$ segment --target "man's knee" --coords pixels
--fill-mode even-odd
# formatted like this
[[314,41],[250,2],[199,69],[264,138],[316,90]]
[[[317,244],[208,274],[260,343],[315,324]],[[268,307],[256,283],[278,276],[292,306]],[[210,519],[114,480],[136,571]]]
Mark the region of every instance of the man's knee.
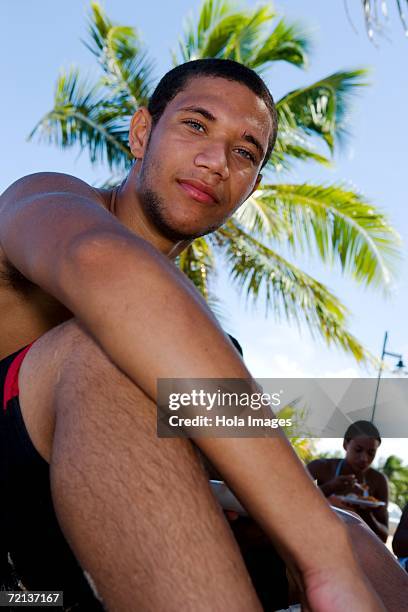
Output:
[[89,334],[76,319],[71,319],[48,332],[35,342],[25,357],[19,375],[19,396],[22,415],[29,435],[38,452],[49,462],[51,455],[54,434],[59,405],[64,404],[60,400],[65,398],[71,409],[75,410],[80,402],[96,384],[102,392],[104,385],[113,388],[117,385],[133,387],[130,382],[114,365]]
[[[42,397],[47,396],[51,393],[55,396],[60,386],[64,384],[67,377],[74,377],[76,381],[76,387],[82,387],[82,380],[87,377],[88,373],[102,374],[108,372],[113,377],[117,371],[117,376],[121,377],[120,373],[104,352],[77,319],[72,319],[49,331],[36,341],[24,359],[20,374],[22,394],[25,394],[25,386],[29,389],[30,398],[40,390]],[[107,379],[101,375],[98,379],[100,386]],[[110,384],[114,383],[110,377]]]

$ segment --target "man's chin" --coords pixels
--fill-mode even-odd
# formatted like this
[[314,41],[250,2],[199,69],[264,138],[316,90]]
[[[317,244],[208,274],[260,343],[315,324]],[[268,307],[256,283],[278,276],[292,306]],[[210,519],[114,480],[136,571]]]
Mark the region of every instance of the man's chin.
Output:
[[163,225],[157,228],[164,237],[173,241],[178,242],[183,241],[190,242],[196,239],[207,235],[215,231],[219,227],[212,227],[203,229],[191,228],[181,230],[166,224],[165,226]]
[[208,224],[200,223],[198,219],[192,219],[190,210],[190,215],[184,210],[178,210],[177,204],[173,205],[173,210],[157,193],[148,189],[143,192],[143,202],[145,212],[151,223],[163,237],[174,242],[187,241],[191,241],[195,239],[207,235],[219,228],[220,223],[208,225]]
[[164,237],[173,241],[191,241],[193,240],[209,234],[213,232],[219,228],[219,224],[208,226],[210,225],[203,226],[196,223],[188,223],[180,221],[176,219],[166,219],[162,217],[153,219],[155,225],[158,230]]

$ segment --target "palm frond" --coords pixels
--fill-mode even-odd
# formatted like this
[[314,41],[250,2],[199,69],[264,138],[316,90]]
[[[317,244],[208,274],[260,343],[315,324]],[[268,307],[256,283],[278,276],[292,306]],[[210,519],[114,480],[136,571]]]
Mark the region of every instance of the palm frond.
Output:
[[234,4],[226,0],[205,0],[202,5],[197,25],[194,29],[197,33],[196,37],[197,47],[199,47],[204,37],[214,26],[218,22],[230,12],[231,14]]
[[107,162],[110,169],[114,168],[119,171],[129,168],[132,160],[131,154],[127,144],[129,117],[121,116],[121,111],[106,98],[105,92],[99,84],[93,86],[87,79],[81,80],[78,70],[74,68],[61,74],[57,82],[53,109],[42,118],[29,135],[30,140],[35,134],[50,144],[54,144],[63,148],[79,145],[82,150],[87,149],[92,163],[100,163]]
[[190,40],[194,40],[194,44],[192,48],[196,52],[203,48],[205,39],[209,32],[225,17],[233,12],[234,4],[226,0],[205,0],[202,5],[197,25],[191,19],[189,31],[194,34],[190,36]]
[[[197,23],[191,15],[185,22],[183,35],[179,40],[179,50],[182,62],[184,62],[203,57],[202,53],[208,33],[225,17],[233,12],[235,6],[228,0],[205,0],[202,4]],[[173,51],[173,61],[176,66],[179,62],[177,58],[177,54]]]
[[277,173],[283,170],[287,172],[291,170],[293,165],[299,161],[314,162],[327,167],[332,166],[332,160],[317,149],[315,141],[304,131],[300,129],[296,129],[280,124],[276,143],[269,161],[268,168],[272,167]]
[[91,40],[90,42],[83,41],[85,45],[97,58],[98,60],[102,61],[106,40],[109,32],[113,25],[113,24],[101,8],[97,2],[91,2],[91,14],[88,23],[88,29]]
[[253,195],[235,215],[246,230],[290,245],[294,252],[308,252],[319,256],[322,261],[329,264],[339,263],[343,271],[348,273],[358,282],[365,285],[378,285],[385,288],[390,285],[398,255],[399,237],[384,214],[370,204],[360,195],[342,185],[273,184],[264,186]]
[[152,87],[153,75],[153,62],[148,56],[135,29],[131,27],[115,25],[111,22],[97,2],[92,2],[91,7],[88,32],[90,41],[83,41],[85,45],[97,58],[105,74],[104,85],[112,89],[112,95],[121,97],[118,101],[129,113],[134,111],[138,106],[147,104]]
[[250,67],[259,71],[263,71],[269,66],[271,62],[280,61],[284,61],[303,68],[306,67],[308,54],[310,50],[310,40],[303,30],[296,24],[289,24],[282,18],[268,37],[260,40],[256,50],[248,63]]
[[332,153],[336,141],[340,144],[348,132],[346,127],[349,109],[349,103],[351,95],[356,93],[357,88],[367,85],[365,78],[368,73],[365,69],[343,72],[337,72],[306,87],[292,91],[277,102],[277,109],[281,131],[278,137],[278,146],[284,151],[287,131],[300,130],[309,135],[313,134],[323,138]]
[[264,38],[265,25],[274,18],[275,14],[269,6],[262,6],[254,10],[252,14],[248,14],[245,21],[242,25],[240,29],[235,32],[225,49],[224,55],[225,57],[245,64],[250,66],[254,52],[254,48],[259,46],[260,38]]
[[[265,4],[252,10],[237,10],[237,5],[224,0],[205,0],[202,5],[201,11],[197,25],[191,17],[185,28],[183,37],[179,42],[179,51],[182,61],[208,57],[219,57],[233,59],[260,71],[266,67],[270,62],[281,60],[303,67],[306,63],[306,58],[309,47],[309,40],[297,25],[288,25],[284,20],[280,20],[270,33],[270,26],[276,15],[270,4]],[[177,54],[173,52],[173,62],[178,64]]]
[[292,235],[292,229],[288,215],[281,215],[279,208],[272,199],[265,197],[264,188],[262,187],[254,192],[235,213],[233,217],[244,230],[258,237],[264,236],[266,239],[283,243]]
[[[361,4],[362,4],[368,37],[373,42],[376,33],[383,33],[384,25],[388,20],[388,6],[386,0],[361,0]],[[395,2],[399,15],[400,20],[406,36],[408,36],[408,2],[405,1],[403,6],[401,0],[397,0]],[[348,15],[348,11],[347,0],[345,0],[345,7]]]
[[242,229],[235,221],[231,220],[217,232],[219,239],[219,245],[227,258],[230,268],[232,281],[246,293],[247,299],[254,300],[264,295],[267,312],[271,307],[276,318],[284,316],[286,320],[299,324],[306,323],[312,335],[318,333],[328,344],[332,343],[353,354],[358,361],[367,359],[368,355],[355,337],[346,328],[347,310],[337,297],[332,294],[326,287],[305,273]]
[[214,269],[214,257],[210,245],[204,236],[195,240],[178,256],[177,261],[179,267],[191,280],[204,298],[207,298],[209,293],[209,275]]
[[204,45],[200,51],[200,57],[219,57],[226,58],[225,51],[228,45],[235,37],[235,33],[240,30],[246,25],[248,18],[245,13],[235,13],[226,16],[221,20],[215,26],[208,34]]
[[215,315],[221,320],[225,319],[225,314],[219,299],[214,293],[211,288],[211,281],[215,272],[215,266],[214,253],[210,243],[209,238],[202,237],[193,241],[177,258],[177,264],[180,269],[193,283],[204,298]]

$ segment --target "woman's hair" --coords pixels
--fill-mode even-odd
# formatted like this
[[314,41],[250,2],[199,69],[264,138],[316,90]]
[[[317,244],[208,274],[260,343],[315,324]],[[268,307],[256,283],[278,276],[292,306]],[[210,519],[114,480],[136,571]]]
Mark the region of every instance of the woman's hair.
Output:
[[381,445],[381,438],[380,434],[378,430],[370,421],[360,420],[350,425],[346,431],[344,437],[345,442],[348,442],[354,438],[363,436],[377,439]]

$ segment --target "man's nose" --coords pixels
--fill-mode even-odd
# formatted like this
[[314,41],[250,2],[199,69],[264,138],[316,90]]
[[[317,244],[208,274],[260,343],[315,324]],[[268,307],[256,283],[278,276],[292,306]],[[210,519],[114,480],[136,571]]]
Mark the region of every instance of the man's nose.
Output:
[[225,147],[222,143],[209,143],[207,147],[201,149],[195,158],[195,165],[199,167],[205,168],[219,175],[223,181],[224,180],[229,177],[228,156]]

